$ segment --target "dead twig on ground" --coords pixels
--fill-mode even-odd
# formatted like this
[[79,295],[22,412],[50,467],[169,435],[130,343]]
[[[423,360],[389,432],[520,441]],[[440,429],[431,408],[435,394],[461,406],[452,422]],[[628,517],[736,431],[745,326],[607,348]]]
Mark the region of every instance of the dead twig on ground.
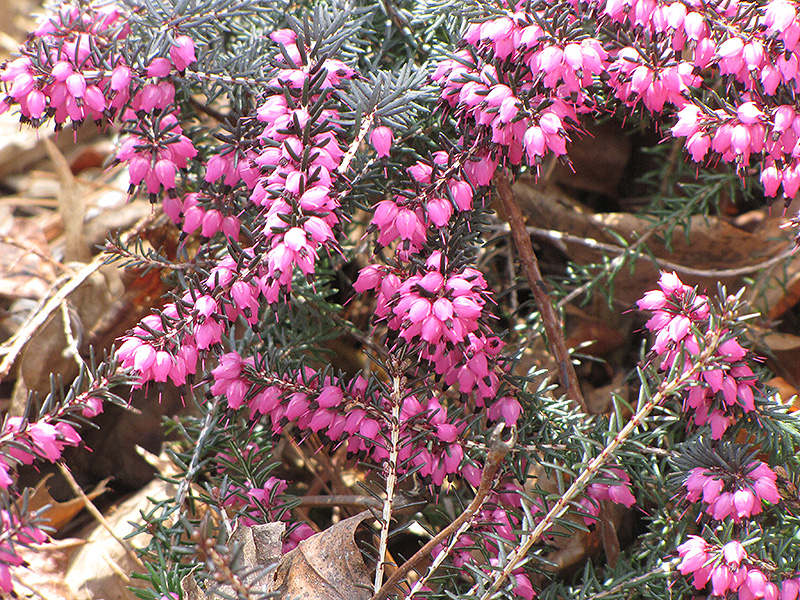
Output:
[[128,541],[121,538],[114,532],[113,528],[110,524],[83,491],[68,468],[60,461],[58,465],[60,471],[65,478],[73,492],[81,499],[86,509],[95,519],[124,550],[129,557],[140,567],[144,570],[144,564]]

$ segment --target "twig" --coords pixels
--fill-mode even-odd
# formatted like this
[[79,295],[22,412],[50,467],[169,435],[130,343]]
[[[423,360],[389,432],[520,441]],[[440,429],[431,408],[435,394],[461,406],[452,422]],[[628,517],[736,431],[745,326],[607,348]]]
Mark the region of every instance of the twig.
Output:
[[404,373],[408,366],[405,360],[394,358],[390,362],[393,388],[390,398],[392,406],[391,425],[391,435],[388,460],[385,464],[386,476],[386,496],[383,502],[380,537],[378,552],[378,563],[376,570],[374,585],[374,591],[377,596],[382,588],[384,569],[390,526],[394,507],[400,439],[400,420],[404,389],[406,381]]
[[231,567],[231,556],[222,555],[213,545],[213,541],[200,534],[199,530],[194,531],[194,540],[197,544],[199,552],[198,553],[206,562],[210,562],[214,569],[214,579],[216,583],[227,583],[235,593],[235,598],[241,598],[245,600],[253,600],[254,596],[252,592],[242,579]]
[[70,313],[70,308],[66,300],[61,303],[61,311],[65,337],[67,342],[67,346],[63,351],[65,355],[72,356],[75,360],[79,369],[84,369],[91,379],[93,376],[90,369],[86,369],[86,364],[80,354],[79,344],[73,332],[72,323],[72,317]]
[[102,557],[111,570],[127,585],[131,583],[131,578],[125,572],[120,565],[115,562],[112,557],[106,554]]
[[540,272],[523,216],[516,202],[511,185],[505,173],[499,169],[493,178],[505,212],[515,246],[519,254],[522,265],[542,319],[548,341],[559,367],[559,378],[565,389],[567,397],[584,412],[588,414],[587,406],[582,396],[577,377],[563,335],[563,328],[548,295],[548,290]]
[[506,441],[502,440],[503,423],[499,423],[492,433],[489,451],[476,495],[464,512],[429,541],[407,561],[402,564],[370,600],[385,600],[403,578],[421,561],[429,555],[446,538],[459,530],[464,524],[469,522],[483,504],[492,489],[494,478],[507,454],[515,444],[516,436],[513,431],[510,439]]
[[[510,553],[502,570],[496,571],[492,577],[493,582],[479,600],[489,600],[514,570],[526,557],[532,547],[554,523],[560,517],[567,511],[569,503],[585,488],[589,481],[615,453],[618,449],[643,422],[648,415],[667,398],[676,393],[689,382],[695,379],[696,374],[701,371],[712,356],[717,351],[723,329],[717,328],[707,346],[691,367],[673,380],[663,379],[656,393],[645,401],[637,412],[612,440],[586,467],[521,544]],[[470,592],[470,597],[478,594],[477,584]]]
[[0,234],[0,243],[13,246],[25,251],[27,253],[33,254],[54,267],[59,271],[71,271],[70,267],[61,263],[38,248],[29,241],[27,242],[23,242],[4,234]]
[[374,118],[374,113],[371,113],[364,117],[359,131],[347,151],[344,155],[340,164],[336,169],[338,174],[342,174],[346,172],[351,162],[355,156],[361,143],[363,142],[372,125]]
[[189,490],[192,480],[197,474],[202,465],[201,454],[205,447],[207,438],[213,433],[216,425],[217,410],[221,400],[221,396],[214,396],[213,400],[207,404],[207,412],[204,418],[203,424],[196,441],[190,462],[176,492],[174,505],[180,507],[183,503]]
[[[558,302],[557,306],[561,308],[585,292],[599,280],[603,274],[612,274],[622,267],[627,257],[632,255],[652,236],[662,228],[662,225],[657,223],[653,225],[633,243],[626,248],[607,265],[600,274],[596,275],[592,280],[585,283],[568,294]],[[692,207],[720,189],[721,185],[719,183],[712,187],[703,191],[695,203],[687,203],[678,213],[673,216],[673,220],[679,220],[684,216],[690,214]]]
[[129,542],[121,538],[114,532],[113,528],[98,509],[94,505],[86,495],[78,484],[70,471],[62,462],[58,462],[58,468],[67,481],[72,490],[82,501],[86,509],[109,534],[113,539],[119,543],[126,553],[140,568],[144,569],[144,564],[132,547]]
[[257,78],[242,76],[228,76],[215,73],[211,73],[200,71],[195,71],[187,70],[184,76],[187,78],[193,78],[202,81],[206,80],[231,85],[243,85],[255,87],[259,87],[263,86],[263,81]]
[[659,566],[637,577],[626,580],[604,591],[592,595],[592,600],[603,598],[610,596],[616,596],[622,591],[628,589],[632,590],[637,588],[639,584],[645,582],[659,572],[667,574],[674,570],[675,565],[679,559],[671,561],[667,561]]
[[[352,494],[335,494],[333,495],[322,495],[302,496],[297,498],[298,506],[307,507],[337,507],[344,506],[363,507],[377,510],[383,508],[383,501],[369,496],[364,496]],[[399,496],[396,495],[393,509],[395,514],[416,511],[424,502],[409,497]]]
[[421,590],[422,588],[451,553],[459,539],[467,530],[471,525],[471,521],[464,521],[450,539],[447,546],[439,553],[428,568],[424,576],[419,578],[408,593],[405,600],[411,600],[415,594]]
[[13,336],[0,347],[0,353],[5,354],[0,366],[0,382],[7,375],[16,358],[40,327],[44,325],[55,311],[60,309],[62,302],[95,272],[103,266],[105,262],[104,256],[100,255],[76,273],[45,302],[36,308],[28,320]]

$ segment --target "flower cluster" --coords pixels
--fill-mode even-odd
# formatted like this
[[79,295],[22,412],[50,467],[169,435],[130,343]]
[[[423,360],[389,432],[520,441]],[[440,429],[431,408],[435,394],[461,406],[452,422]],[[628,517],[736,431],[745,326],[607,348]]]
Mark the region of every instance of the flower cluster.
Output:
[[173,196],[177,194],[176,185],[176,177],[179,170],[187,167],[188,161],[197,155],[197,151],[189,138],[184,135],[177,118],[173,113],[162,112],[157,115],[148,115],[132,119],[131,135],[122,143],[116,155],[116,160],[127,163],[130,177],[130,193],[142,183],[152,202],[155,202],[162,190]]
[[221,328],[212,315],[217,303],[209,297],[205,296],[198,299],[199,308],[195,313],[195,335],[185,334],[179,341],[168,334],[169,324],[180,319],[179,304],[169,303],[159,315],[148,315],[126,336],[116,352],[121,365],[138,375],[137,387],[148,381],[165,382],[169,379],[177,386],[185,384],[188,377],[197,372],[198,353],[219,339]]
[[[278,374],[267,373],[258,367],[254,357],[244,358],[233,352],[222,355],[212,373],[214,380],[211,390],[213,394],[225,397],[230,408],[235,410],[245,406],[249,408],[251,419],[261,415],[268,418],[274,433],[281,433],[290,422],[299,430],[317,433],[336,443],[344,443],[349,453],[368,456],[379,463],[387,459],[389,400],[382,392],[368,389],[368,381],[359,376],[348,382],[319,373],[307,367],[298,372],[294,382]],[[414,469],[420,477],[428,479],[435,485],[441,485],[446,477],[458,473],[465,455],[458,437],[465,425],[451,423],[445,406],[435,396],[422,403],[415,395],[408,394],[403,397],[400,415],[400,461],[407,466],[403,470]]]
[[[663,0],[591,0],[588,9],[594,13],[596,36],[586,35],[587,17],[575,2],[558,2],[531,9],[507,1],[507,12],[470,25],[463,37],[466,48],[438,64],[432,78],[442,86],[442,103],[460,119],[472,125],[476,146],[502,150],[504,158],[516,166],[524,161],[537,171],[546,153],[565,157],[571,133],[579,133],[578,116],[600,110],[601,90],[630,110],[641,103],[649,113],[677,113],[678,121],[670,135],[685,138],[686,151],[697,162],[718,158],[744,169],[755,159],[761,165],[761,177],[767,196],[775,196],[781,187],[787,200],[793,198],[800,187],[797,141],[800,128],[796,107],[783,99],[794,95],[800,82],[797,35],[800,25],[795,4],[787,0],[773,0],[752,10],[737,2],[686,3]],[[706,73],[724,77],[730,82],[727,95],[723,100],[708,91]]]
[[[656,333],[652,351],[661,358],[661,367],[668,370],[681,355],[685,363],[683,371],[692,370],[692,359],[700,354],[705,346],[706,337],[711,334],[715,322],[709,318],[710,313],[708,298],[682,283],[676,274],[663,272],[659,281],[660,290],[649,291],[636,304],[642,310],[653,311],[653,316],[646,322],[646,329]],[[711,425],[713,439],[719,439],[734,420],[738,410],[749,412],[755,411],[755,398],[757,378],[745,360],[747,352],[727,330],[718,332],[723,340],[716,349],[714,357],[703,371],[694,373],[692,377],[694,383],[685,398],[685,408],[694,409],[694,420],[697,425]]]
[[176,93],[169,74],[183,71],[196,60],[194,41],[187,35],[176,35],[172,41],[167,57],[154,57],[140,69],[129,64],[119,47],[130,33],[129,16],[119,5],[102,2],[62,4],[57,14],[45,16],[24,46],[20,48],[22,56],[6,64],[0,72],[0,80],[6,83],[7,95],[0,103],[0,113],[18,104],[22,120],[37,125],[52,117],[58,130],[69,120],[77,125],[90,118],[97,122],[109,121],[122,109],[129,107],[134,111],[152,113],[172,105]]
[[186,234],[190,235],[198,232],[203,238],[211,238],[221,231],[229,240],[238,241],[241,227],[241,223],[236,211],[235,205],[231,205],[228,194],[222,193],[218,194],[206,191],[186,194],[183,198],[177,197],[166,198],[163,203],[166,214],[177,224],[181,226],[182,231]]
[[677,569],[684,575],[691,575],[695,588],[701,590],[711,583],[711,593],[715,596],[724,597],[730,592],[735,592],[740,600],[754,600],[760,598],[767,600],[793,600],[797,598],[800,587],[800,579],[794,578],[785,579],[777,583],[771,582],[759,567],[757,560],[749,557],[743,545],[737,541],[730,541],[723,545],[708,542],[699,536],[692,535],[688,541],[678,546],[678,553],[681,559]]
[[[23,464],[31,464],[38,458],[54,462],[59,460],[65,447],[79,445],[81,439],[74,427],[67,422],[61,421],[50,422],[46,419],[27,424],[21,417],[8,417],[3,428],[1,444],[8,447],[8,456],[16,462]],[[8,465],[2,463],[0,467],[0,486],[6,488],[12,483],[8,473]],[[12,438],[15,444],[9,443]],[[91,411],[88,407],[84,412]]]
[[684,575],[692,575],[693,583],[697,590],[703,589],[710,581],[712,585],[712,594],[716,596],[724,596],[729,591],[736,591],[743,585],[748,578],[748,555],[742,544],[737,541],[731,541],[722,546],[709,543],[700,536],[692,535],[689,540],[678,546],[678,554],[682,560],[678,566],[679,571]]
[[703,501],[706,506],[705,512],[716,520],[723,520],[729,517],[736,523],[762,512],[762,501],[777,505],[781,498],[776,485],[777,475],[769,466],[759,460],[749,463],[739,474],[728,470],[697,467],[691,470],[684,483],[687,492],[686,497],[691,502]]
[[[299,38],[293,30],[286,29],[271,33],[271,39],[282,46],[275,58],[281,66],[277,74],[268,84],[271,88],[257,111],[257,119],[266,125],[260,137],[261,145],[255,153],[253,161],[260,174],[253,184],[250,200],[266,210],[258,228],[265,257],[264,266],[267,279],[267,299],[271,304],[283,297],[283,293],[291,290],[294,269],[298,268],[306,278],[312,279],[321,250],[327,253],[338,251],[334,232],[340,223],[339,204],[334,187],[339,176],[339,167],[344,155],[339,138],[338,113],[334,108],[325,108],[312,115],[314,105],[321,105],[341,82],[352,77],[354,71],[336,59],[326,59],[319,67],[324,77],[315,77],[311,93],[306,92],[312,67],[307,58],[311,50],[311,41]],[[304,44],[302,55],[297,44]]]
[[436,250],[427,259],[425,272],[408,275],[406,271],[373,265],[363,268],[353,287],[358,291],[377,290],[376,318],[385,320],[390,328],[398,332],[401,339],[419,348],[421,358],[430,362],[436,373],[443,376],[447,386],[457,383],[464,394],[476,390],[481,407],[484,399],[495,396],[499,379],[491,366],[503,345],[495,335],[481,331],[481,321],[488,298],[487,284],[481,273],[470,267],[448,272],[446,258]]
[[[771,505],[779,504],[782,499],[777,486],[777,475],[770,466],[746,453],[746,448],[730,441],[725,441],[716,449],[697,447],[698,451],[687,451],[688,466],[681,481],[681,492],[689,504],[701,504],[707,520],[734,523],[734,528],[725,530],[732,540],[724,542],[710,542],[695,534],[678,547],[680,573],[690,575],[698,591],[710,583],[714,597],[736,592],[739,598],[777,598],[782,585],[758,560],[749,560],[742,541],[736,538],[758,524],[756,517]],[[747,364],[748,353],[738,342],[717,309],[711,306],[709,298],[686,285],[673,273],[662,273],[658,290],[647,292],[637,304],[639,308],[654,312],[645,327],[656,334],[652,352],[661,360],[660,367],[676,376],[684,377],[690,387],[685,393],[684,410],[694,409],[694,424],[698,427],[710,427],[712,440],[720,440],[739,412],[756,413],[755,395],[758,391],[756,376]],[[697,369],[698,362],[703,362],[702,370]],[[785,587],[790,590],[793,584],[787,583]]]
[[[82,388],[81,378],[74,384],[63,401],[53,403],[50,411],[36,419],[6,416],[0,431],[0,488],[5,492],[16,492],[15,470],[18,465],[29,465],[41,460],[52,462],[60,461],[66,447],[78,447],[82,441],[78,428],[78,423],[102,413],[105,401],[122,402],[109,391],[112,386],[128,382],[128,377],[115,373],[116,365],[112,363],[99,369],[87,388]],[[22,507],[28,506],[25,501],[10,504],[13,508],[0,510],[0,591],[8,593],[13,591],[9,568],[22,565],[24,561],[17,553],[17,548],[46,542],[47,537],[35,515],[23,512]],[[114,375],[105,376],[109,372]]]
[[115,4],[94,3],[87,6],[64,4],[57,14],[46,16],[21,50],[22,56],[6,64],[0,72],[0,80],[6,83],[7,96],[0,102],[0,113],[17,104],[23,121],[38,125],[51,116],[59,129],[69,120],[78,125],[88,117],[100,122],[123,106],[129,98],[130,71],[119,55],[107,61],[103,51],[126,38],[129,30],[125,13]]
[[63,3],[56,14],[45,16],[36,30],[20,50],[22,56],[5,64],[0,72],[0,81],[4,82],[8,94],[0,103],[0,114],[17,104],[23,121],[38,126],[52,117],[57,130],[70,120],[76,127],[89,117],[98,123],[114,123],[115,117],[120,116],[123,123],[120,130],[131,135],[123,139],[115,160],[127,164],[130,175],[131,193],[140,184],[155,202],[160,191],[176,195],[176,173],[198,154],[191,142],[183,133],[174,112],[175,90],[171,77],[185,71],[196,59],[194,41],[187,35],[172,35],[168,56],[134,57],[141,65],[135,65],[121,48],[130,32],[129,15],[116,4],[104,2]]

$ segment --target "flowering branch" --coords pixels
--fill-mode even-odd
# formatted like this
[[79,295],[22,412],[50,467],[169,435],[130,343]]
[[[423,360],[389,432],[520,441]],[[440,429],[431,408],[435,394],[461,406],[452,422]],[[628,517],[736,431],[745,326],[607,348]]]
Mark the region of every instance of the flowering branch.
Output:
[[[524,541],[510,552],[502,569],[494,572],[490,577],[491,582],[481,596],[481,600],[489,600],[522,561],[526,559],[530,550],[553,525],[568,509],[571,503],[586,487],[603,466],[612,459],[623,444],[645,421],[652,411],[671,397],[678,395],[696,380],[699,374],[708,369],[717,358],[728,333],[723,327],[710,325],[704,347],[693,355],[691,360],[687,360],[682,350],[672,355],[671,371],[659,385],[655,394],[650,394],[642,377],[642,386],[640,392],[640,405],[637,411],[595,458],[590,461],[570,486],[548,511],[531,532],[524,535]],[[667,289],[683,291],[676,283]],[[478,594],[479,588],[477,584],[472,590],[472,594]],[[732,315],[729,307],[727,315],[720,315],[723,319]]]

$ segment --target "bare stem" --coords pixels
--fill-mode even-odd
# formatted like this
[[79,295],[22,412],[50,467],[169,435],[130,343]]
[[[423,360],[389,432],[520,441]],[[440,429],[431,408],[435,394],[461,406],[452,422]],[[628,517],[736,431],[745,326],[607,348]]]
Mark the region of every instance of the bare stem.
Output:
[[400,416],[403,398],[403,390],[405,386],[404,365],[398,359],[392,359],[391,364],[393,388],[390,397],[392,407],[390,448],[388,461],[385,465],[386,473],[386,496],[383,503],[380,538],[378,552],[378,563],[375,576],[374,591],[377,595],[382,586],[384,567],[386,559],[388,539],[395,497],[397,478],[397,466],[400,437]]
[[582,395],[574,368],[564,338],[562,325],[549,297],[547,287],[542,277],[525,223],[524,218],[516,202],[511,185],[506,175],[502,170],[498,170],[493,178],[505,212],[515,246],[519,254],[521,263],[541,316],[549,345],[557,361],[559,378],[568,398],[585,413],[589,413]]
[[455,533],[451,537],[447,545],[434,559],[424,575],[417,580],[406,597],[406,600],[411,600],[415,594],[419,592],[422,588],[450,554],[453,550],[460,537],[468,530],[472,523],[470,519],[463,522]]
[[502,436],[504,425],[500,422],[492,433],[489,453],[486,460],[478,490],[475,497],[465,511],[457,518],[430,540],[406,562],[398,568],[380,589],[374,595],[370,600],[384,600],[392,593],[399,582],[422,560],[431,554],[433,550],[449,536],[461,530],[462,526],[468,526],[473,517],[483,504],[492,489],[494,478],[507,454],[515,444],[516,437],[513,431],[510,440],[503,441]]
[[364,140],[372,125],[374,118],[374,113],[371,113],[364,117],[361,126],[357,135],[344,155],[340,164],[337,168],[337,172],[340,174],[345,173],[349,167],[350,163],[355,156],[359,147]]

